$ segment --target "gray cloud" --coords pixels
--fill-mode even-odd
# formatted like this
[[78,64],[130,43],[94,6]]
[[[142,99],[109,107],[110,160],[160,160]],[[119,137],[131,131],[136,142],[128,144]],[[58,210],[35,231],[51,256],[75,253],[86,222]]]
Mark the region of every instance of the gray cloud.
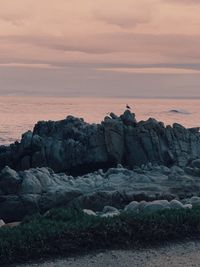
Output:
[[82,37],[78,37],[73,39],[63,37],[61,38],[56,38],[52,36],[24,36],[20,35],[6,36],[0,36],[1,42],[6,42],[14,44],[14,43],[34,45],[40,47],[45,47],[52,50],[63,51],[75,51],[90,54],[119,53],[117,52],[136,53],[150,53],[161,54],[170,57],[175,57],[185,59],[200,58],[200,36],[186,35],[181,35],[161,34],[157,35],[153,34],[143,34],[121,33],[111,34],[96,34]]
[[200,0],[160,0],[164,2],[164,3],[169,2],[173,4],[174,2],[174,4],[178,3],[181,4],[185,4],[189,5],[198,4],[199,5],[200,4]]

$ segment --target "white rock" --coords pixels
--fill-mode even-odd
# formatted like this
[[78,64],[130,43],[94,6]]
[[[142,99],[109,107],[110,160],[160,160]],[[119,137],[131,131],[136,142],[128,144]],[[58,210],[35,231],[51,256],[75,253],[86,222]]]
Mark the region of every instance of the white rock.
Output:
[[84,209],[83,212],[88,215],[95,216],[96,216],[96,213],[94,211],[86,209]]
[[192,209],[192,205],[190,204],[186,204],[182,206],[184,207],[182,208],[187,209]]
[[5,225],[5,223],[1,218],[0,223],[0,228]]

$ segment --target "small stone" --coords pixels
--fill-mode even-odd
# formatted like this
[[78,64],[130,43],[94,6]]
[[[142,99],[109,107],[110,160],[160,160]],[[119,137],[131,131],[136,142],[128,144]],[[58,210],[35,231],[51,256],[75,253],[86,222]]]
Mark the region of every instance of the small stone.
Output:
[[96,216],[96,213],[94,211],[86,209],[84,209],[83,212],[88,215],[92,216]]

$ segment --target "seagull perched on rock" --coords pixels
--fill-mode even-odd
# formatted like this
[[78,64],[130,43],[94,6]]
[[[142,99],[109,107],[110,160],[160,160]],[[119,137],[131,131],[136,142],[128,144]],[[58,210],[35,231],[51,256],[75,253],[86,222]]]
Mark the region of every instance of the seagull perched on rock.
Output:
[[129,109],[131,109],[131,107],[127,104],[126,103],[126,108]]

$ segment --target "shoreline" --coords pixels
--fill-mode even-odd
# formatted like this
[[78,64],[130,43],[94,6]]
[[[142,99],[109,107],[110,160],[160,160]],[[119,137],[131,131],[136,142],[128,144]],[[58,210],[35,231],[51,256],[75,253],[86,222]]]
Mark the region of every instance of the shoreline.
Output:
[[193,267],[198,267],[200,260],[200,240],[187,240],[189,241],[175,242],[168,242],[164,245],[143,248],[122,250],[118,249],[114,250],[100,250],[92,252],[87,254],[79,255],[74,255],[67,258],[60,258],[45,260],[41,260],[37,262],[32,262],[24,264],[14,265],[17,267],[62,267],[66,266],[75,267],[97,267],[101,266],[118,267],[126,267],[130,266],[145,267],[145,266],[152,267],[165,267],[169,266],[174,267],[182,266]]

